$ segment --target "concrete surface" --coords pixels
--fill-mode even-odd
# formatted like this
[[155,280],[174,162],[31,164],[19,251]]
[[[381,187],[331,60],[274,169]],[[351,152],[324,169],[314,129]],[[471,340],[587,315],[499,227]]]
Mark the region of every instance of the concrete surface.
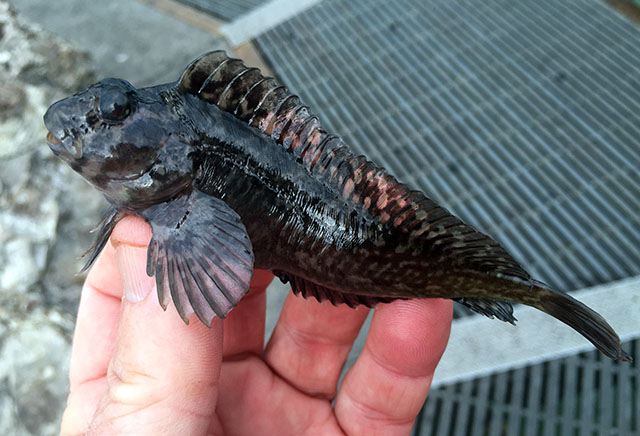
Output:
[[127,79],[135,86],[147,86],[176,80],[187,64],[197,56],[207,51],[217,49],[229,49],[222,39],[195,27],[149,5],[136,1],[114,0],[106,2],[88,2],[81,0],[47,1],[43,0],[12,0],[11,2],[19,12],[32,21],[41,25],[46,30],[74,42],[91,53],[94,58],[97,77],[114,77]]
[[221,26],[221,32],[229,41],[232,46],[236,46],[245,43],[294,16],[322,0],[273,0],[236,19],[232,22]]

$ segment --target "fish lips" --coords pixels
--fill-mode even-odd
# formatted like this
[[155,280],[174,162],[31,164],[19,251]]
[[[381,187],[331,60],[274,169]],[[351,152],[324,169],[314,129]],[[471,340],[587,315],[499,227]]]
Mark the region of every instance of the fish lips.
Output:
[[47,143],[50,149],[57,155],[63,158],[70,159],[78,159],[82,157],[82,141],[67,132],[63,127],[63,121],[61,118],[60,112],[57,107],[62,102],[58,102],[51,106],[44,115],[44,121],[45,125],[49,131],[46,137]]
[[54,135],[53,133],[49,132],[46,138],[49,148],[57,155],[63,158],[70,159],[78,159],[82,158],[82,141],[69,135],[66,135],[61,139]]

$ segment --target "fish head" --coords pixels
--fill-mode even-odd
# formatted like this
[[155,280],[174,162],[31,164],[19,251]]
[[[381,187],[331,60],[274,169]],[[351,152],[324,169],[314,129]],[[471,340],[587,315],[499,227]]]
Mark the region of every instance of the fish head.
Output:
[[163,91],[163,85],[158,87],[137,89],[128,82],[120,79],[104,79],[81,92],[54,103],[44,115],[44,122],[48,130],[47,142],[52,151],[105,195],[110,202],[119,207],[135,209],[168,200],[191,185],[193,177],[193,163],[189,156],[189,141],[185,137],[179,113]]

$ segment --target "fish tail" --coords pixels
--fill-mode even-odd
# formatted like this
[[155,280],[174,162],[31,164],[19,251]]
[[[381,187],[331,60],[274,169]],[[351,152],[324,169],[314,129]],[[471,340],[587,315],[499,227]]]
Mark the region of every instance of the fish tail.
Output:
[[612,359],[624,361],[632,361],[631,357],[622,349],[620,339],[613,329],[602,316],[571,296],[563,292],[552,289],[543,283],[533,280],[533,290],[539,297],[539,301],[536,307],[573,328],[587,339],[600,351]]

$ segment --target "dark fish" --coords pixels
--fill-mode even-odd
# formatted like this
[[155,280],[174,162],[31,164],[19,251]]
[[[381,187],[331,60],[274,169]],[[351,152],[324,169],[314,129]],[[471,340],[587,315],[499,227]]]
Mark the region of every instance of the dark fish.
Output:
[[606,355],[614,359],[630,360],[614,331],[601,316],[572,297],[535,280],[494,240],[470,227],[418,191],[412,191],[362,156],[355,156],[340,138],[325,131],[310,110],[272,78],[264,78],[259,71],[219,51],[206,54],[189,65],[178,82],[138,90],[123,80],[106,79],[51,106],[44,116],[50,148],[105,195],[112,207],[89,254],[87,267],[95,260],[118,220],[127,214],[138,215],[151,224],[153,235],[148,253],[147,274],[155,276],[161,306],[166,307],[171,298],[185,323],[193,312],[208,326],[214,316],[225,317],[247,291],[254,267],[272,270],[281,280],[290,282],[294,293],[352,307],[409,298],[449,297],[484,315],[515,323],[510,301],[531,305],[561,320],[581,333]]

